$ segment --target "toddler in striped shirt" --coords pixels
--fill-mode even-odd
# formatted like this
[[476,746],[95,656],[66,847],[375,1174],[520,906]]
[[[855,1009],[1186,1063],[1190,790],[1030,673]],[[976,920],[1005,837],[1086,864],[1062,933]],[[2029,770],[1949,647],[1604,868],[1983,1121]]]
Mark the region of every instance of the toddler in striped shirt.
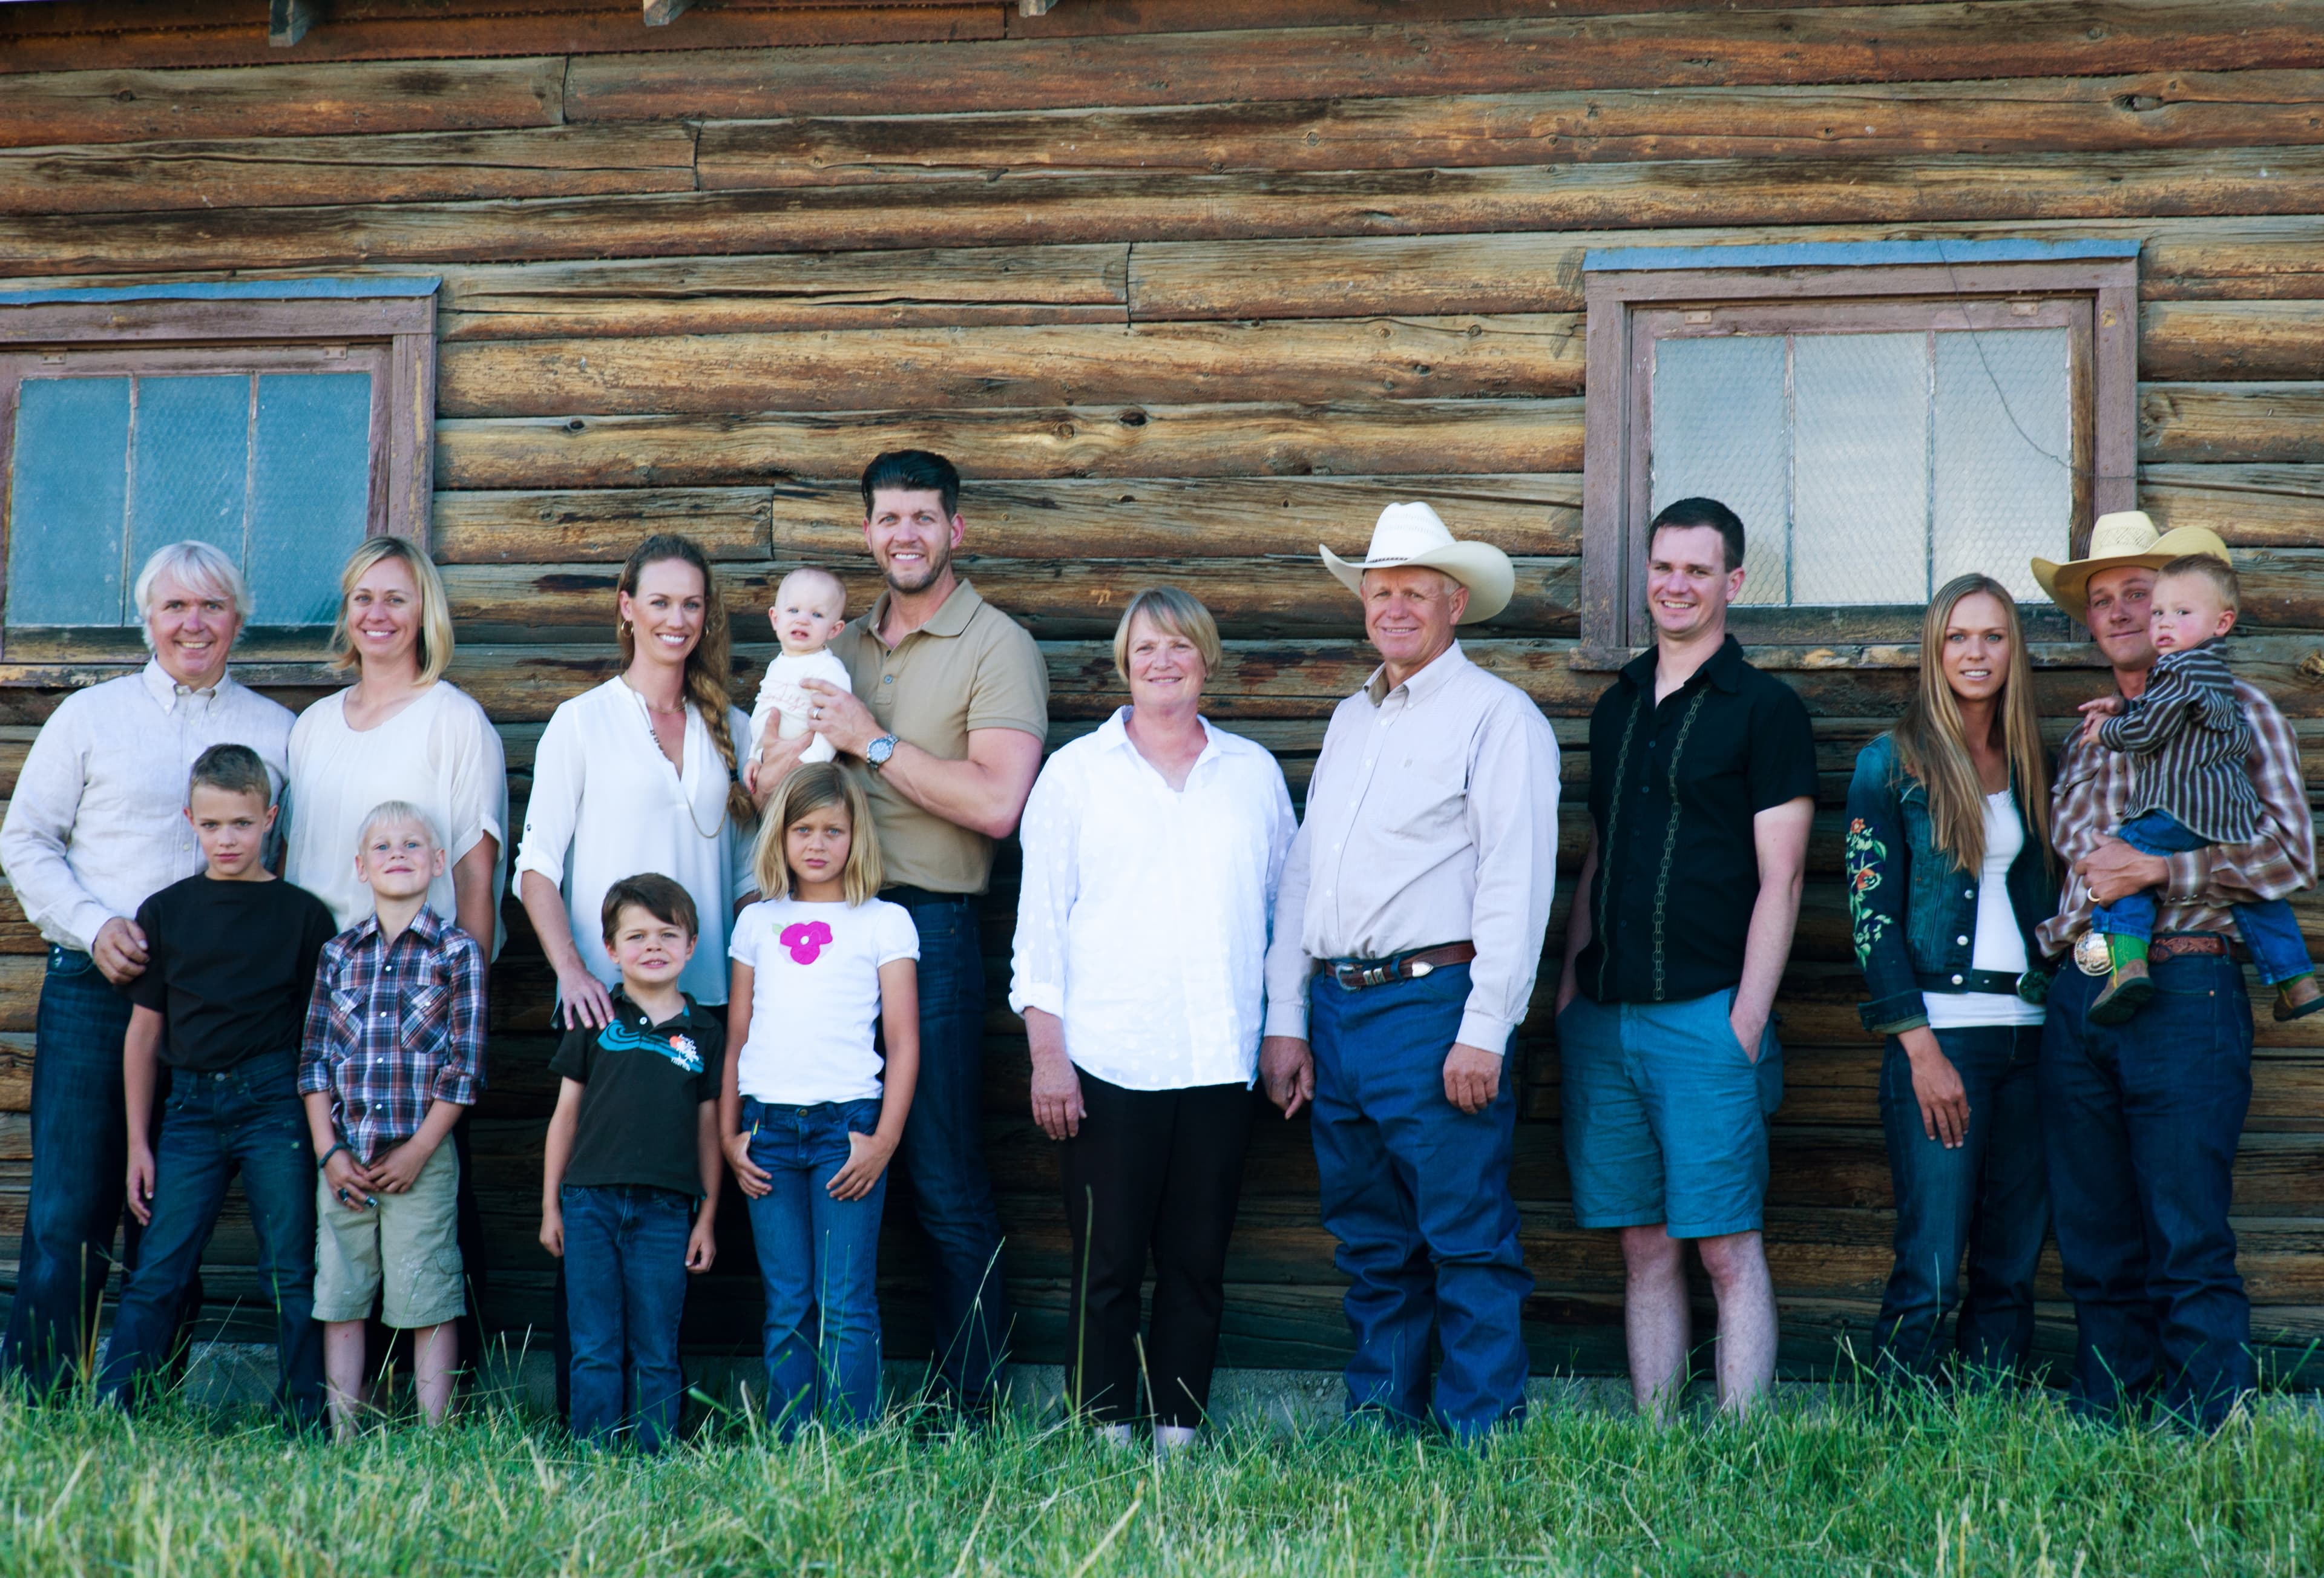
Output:
[[[2106,697],[2083,704],[2084,729],[2102,745],[2137,759],[2129,804],[2116,835],[2144,854],[2165,855],[2218,844],[2249,843],[2263,827],[2262,807],[2248,766],[2255,744],[2220,645],[2239,612],[2239,586],[2232,565],[2209,553],[2173,559],[2159,572],[2151,597],[2150,629],[2158,657],[2138,697]],[[2088,1018],[2098,1024],[2126,1023],[2153,993],[2146,958],[2159,907],[2151,890],[2094,907],[2090,929],[2107,938],[2111,969],[2107,984],[2091,1002]],[[2311,963],[2288,901],[2274,899],[2235,904],[2236,925],[2263,979],[2277,988],[2276,1020],[2291,1020],[2324,1008]]]

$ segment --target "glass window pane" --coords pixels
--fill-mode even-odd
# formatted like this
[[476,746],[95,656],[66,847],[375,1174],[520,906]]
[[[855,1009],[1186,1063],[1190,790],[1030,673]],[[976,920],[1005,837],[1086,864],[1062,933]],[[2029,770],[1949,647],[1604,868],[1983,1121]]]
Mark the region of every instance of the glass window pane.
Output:
[[130,379],[123,378],[25,378],[20,385],[10,499],[6,623],[12,626],[116,624],[124,620],[123,538],[128,466]]
[[1650,443],[1651,509],[1655,512],[1681,498],[1715,497],[1735,511],[1746,526],[1748,575],[1740,603],[1781,604],[1788,600],[1786,540],[1789,521],[1789,423],[1785,395],[1785,343],[1781,336],[1663,338],[1655,346]]
[[1941,332],[1935,337],[1935,457],[1933,573],[1937,585],[1972,569],[1994,576],[2024,602],[2042,598],[2027,562],[2035,555],[2061,560],[2068,558],[2073,492],[2068,330],[2056,328]]
[[1793,603],[1800,604],[1914,604],[1928,600],[1928,337],[1924,332],[1799,335],[1792,342],[1796,497],[1791,551]]
[[215,544],[239,564],[244,552],[244,503],[247,483],[250,379],[246,373],[223,375],[138,377],[129,518],[131,574],[152,552],[171,542],[192,539]]
[[246,570],[254,604],[253,623],[267,624],[329,623],[337,617],[338,575],[347,555],[369,531],[371,376],[367,372],[263,374],[259,379],[256,448],[253,478],[251,548]]

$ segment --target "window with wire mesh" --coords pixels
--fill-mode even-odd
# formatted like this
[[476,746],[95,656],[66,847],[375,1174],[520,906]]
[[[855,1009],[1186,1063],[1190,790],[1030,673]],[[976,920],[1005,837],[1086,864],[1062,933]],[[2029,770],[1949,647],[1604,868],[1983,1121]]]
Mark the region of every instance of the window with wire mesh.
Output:
[[376,410],[383,350],[355,346],[326,351],[292,347],[150,355],[123,351],[0,357],[0,416],[5,416],[6,572],[4,621],[13,644],[19,634],[135,627],[134,580],[144,559],[165,543],[195,538],[223,549],[243,570],[252,599],[252,625],[295,628],[327,625],[337,617],[338,572],[349,550],[372,531],[380,508],[376,456],[383,425]]
[[1764,313],[1737,324],[1709,312],[1669,315],[1668,332],[1653,336],[1648,432],[1651,509],[1699,494],[1720,498],[1744,520],[1748,548],[1741,603],[1773,607],[1923,604],[1944,582],[1972,569],[1994,576],[2025,602],[2041,598],[2027,566],[2034,556],[2066,559],[2077,504],[2076,337],[2067,321],[2022,309],[1980,323],[1946,313],[1904,324],[1892,310],[1880,324],[1789,327]]

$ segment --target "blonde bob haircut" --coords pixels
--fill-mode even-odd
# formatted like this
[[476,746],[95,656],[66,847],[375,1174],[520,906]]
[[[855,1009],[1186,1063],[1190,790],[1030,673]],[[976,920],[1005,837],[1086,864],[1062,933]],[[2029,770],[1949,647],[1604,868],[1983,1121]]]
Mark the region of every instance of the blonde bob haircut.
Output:
[[844,805],[851,826],[850,851],[843,870],[843,891],[851,908],[876,898],[884,881],[884,871],[866,793],[853,773],[834,761],[798,766],[780,782],[761,816],[752,851],[752,868],[762,900],[789,897],[792,884],[785,850],[787,829],[810,813],[835,805]]
[[1195,596],[1174,586],[1160,586],[1139,590],[1125,609],[1113,637],[1112,654],[1117,674],[1128,684],[1127,668],[1132,623],[1143,614],[1161,630],[1191,641],[1204,665],[1206,678],[1217,674],[1222,660],[1222,650],[1214,617]]
[[383,535],[368,538],[353,551],[341,575],[339,610],[330,640],[331,667],[344,670],[359,666],[349,622],[348,604],[361,577],[381,563],[391,560],[401,563],[411,577],[417,593],[419,626],[417,651],[420,685],[428,686],[441,678],[454,656],[454,632],[447,595],[436,567],[416,543],[405,539]]

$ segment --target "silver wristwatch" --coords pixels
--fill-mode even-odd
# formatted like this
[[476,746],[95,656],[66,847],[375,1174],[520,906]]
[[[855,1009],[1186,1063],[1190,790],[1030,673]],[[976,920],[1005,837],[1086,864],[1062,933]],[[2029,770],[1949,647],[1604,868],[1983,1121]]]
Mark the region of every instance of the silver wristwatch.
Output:
[[868,768],[876,772],[889,761],[899,742],[898,735],[890,734],[872,740],[865,748],[864,758]]

